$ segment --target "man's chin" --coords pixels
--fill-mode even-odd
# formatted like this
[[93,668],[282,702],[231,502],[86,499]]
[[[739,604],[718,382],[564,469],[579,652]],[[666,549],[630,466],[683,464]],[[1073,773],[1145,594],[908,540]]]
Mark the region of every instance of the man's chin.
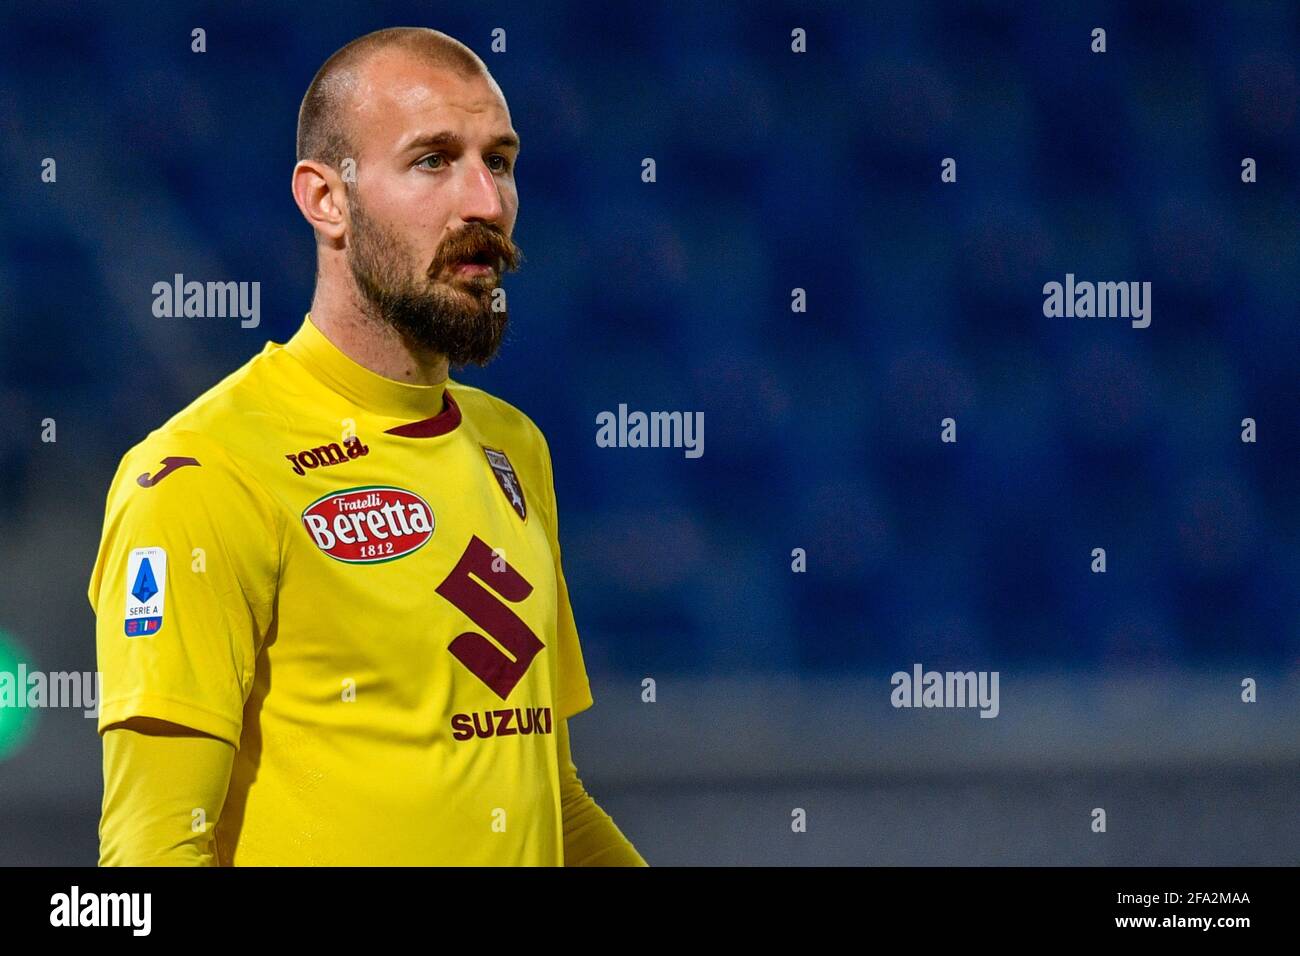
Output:
[[[495,355],[500,345],[508,319],[505,313],[488,312],[483,309],[478,296],[471,296],[467,301],[474,306],[456,315],[449,314],[445,307],[436,314],[418,317],[407,315],[402,320],[389,322],[410,345],[447,356],[453,367],[468,364],[484,364]],[[457,347],[463,347],[467,336],[453,333],[458,328],[466,332],[475,329],[467,338],[478,341],[476,347],[470,349],[471,355],[456,355]]]

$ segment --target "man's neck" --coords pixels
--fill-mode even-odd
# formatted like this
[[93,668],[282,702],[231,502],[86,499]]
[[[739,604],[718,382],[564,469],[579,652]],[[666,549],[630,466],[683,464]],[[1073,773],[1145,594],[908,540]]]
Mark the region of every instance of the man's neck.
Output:
[[355,362],[383,377],[413,385],[437,385],[447,380],[449,364],[445,356],[414,349],[388,324],[366,312],[356,300],[358,296],[352,290],[336,295],[319,283],[312,303],[310,320],[332,344]]

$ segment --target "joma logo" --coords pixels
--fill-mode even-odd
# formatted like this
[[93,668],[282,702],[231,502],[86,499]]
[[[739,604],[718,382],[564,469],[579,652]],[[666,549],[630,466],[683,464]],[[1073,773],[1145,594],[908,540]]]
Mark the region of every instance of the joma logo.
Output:
[[345,440],[341,446],[337,443],[332,443],[285,456],[291,463],[294,472],[299,475],[306,475],[304,469],[312,469],[345,463],[345,462],[368,454],[369,448],[362,443],[357,436]]

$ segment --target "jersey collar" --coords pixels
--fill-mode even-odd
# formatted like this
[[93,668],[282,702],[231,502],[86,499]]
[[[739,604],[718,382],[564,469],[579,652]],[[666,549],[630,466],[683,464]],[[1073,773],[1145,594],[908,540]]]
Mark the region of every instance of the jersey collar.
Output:
[[[315,325],[308,314],[300,328],[286,344],[285,349],[326,385],[353,403],[373,413],[399,419],[405,423],[389,430],[397,434],[408,434],[412,437],[430,437],[453,430],[461,419],[460,410],[445,387],[456,384],[449,379],[437,385],[414,385],[386,378],[355,362],[332,343]],[[408,430],[419,425],[413,433]]]

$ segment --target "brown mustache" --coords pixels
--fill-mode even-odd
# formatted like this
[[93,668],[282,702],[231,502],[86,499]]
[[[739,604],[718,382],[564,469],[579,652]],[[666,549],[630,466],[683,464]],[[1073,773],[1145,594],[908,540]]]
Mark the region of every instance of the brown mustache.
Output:
[[439,274],[446,268],[469,262],[479,262],[490,265],[500,273],[514,271],[522,260],[522,252],[512,240],[498,229],[482,224],[472,224],[445,239],[428,271],[431,277]]

